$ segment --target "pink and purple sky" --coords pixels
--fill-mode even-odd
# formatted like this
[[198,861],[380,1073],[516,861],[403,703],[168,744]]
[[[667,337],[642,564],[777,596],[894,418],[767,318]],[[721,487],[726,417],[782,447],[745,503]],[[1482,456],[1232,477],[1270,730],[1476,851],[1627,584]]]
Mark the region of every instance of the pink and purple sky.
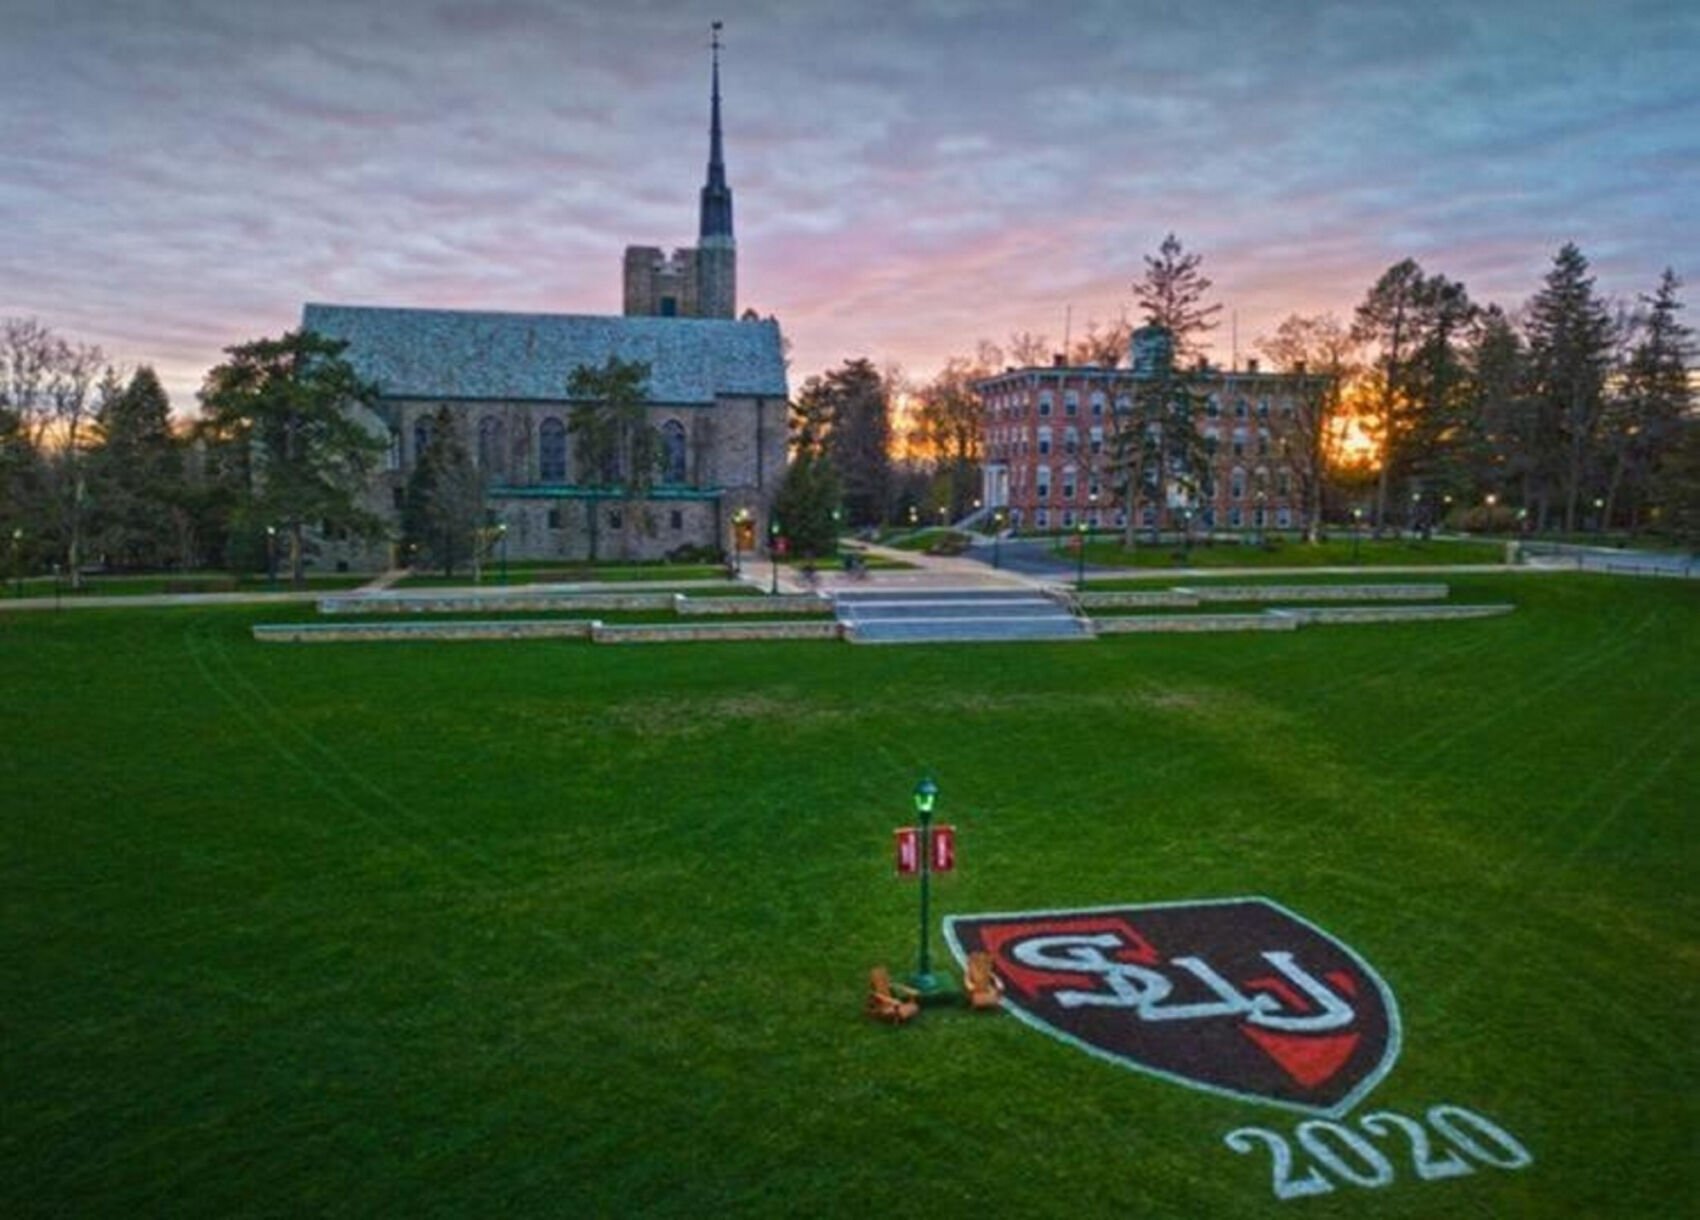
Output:
[[298,326],[303,302],[587,313],[620,311],[620,258],[626,244],[692,245],[707,149],[708,22],[723,18],[726,154],[740,246],[740,305],[777,315],[792,343],[792,383],[858,355],[926,377],[949,357],[1022,329],[1050,336],[1133,311],[1129,285],[1167,231],[1201,254],[1225,311],[1216,354],[1249,353],[1288,311],[1350,311],[1382,269],[1407,255],[1466,284],[1477,299],[1516,307],[1537,288],[1560,244],[1574,239],[1593,263],[1601,292],[1624,299],[1651,290],[1665,265],[1693,276],[1700,240],[1700,8],[1690,0],[1434,0],[1405,4],[1295,0],[713,0],[0,0],[0,316],[30,316],[127,364],[153,363],[182,414],[223,347]]

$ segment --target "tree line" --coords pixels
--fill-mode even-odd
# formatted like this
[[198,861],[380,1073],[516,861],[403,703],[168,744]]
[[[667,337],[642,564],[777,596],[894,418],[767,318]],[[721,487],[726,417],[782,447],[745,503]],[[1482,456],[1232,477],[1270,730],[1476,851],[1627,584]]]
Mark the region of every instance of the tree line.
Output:
[[[1332,314],[1290,315],[1255,345],[1281,371],[1296,373],[1297,407],[1271,460],[1285,471],[1307,535],[1356,512],[1378,530],[1454,527],[1530,533],[1657,532],[1682,545],[1700,544],[1700,421],[1694,413],[1694,332],[1682,321],[1681,280],[1668,268],[1648,291],[1627,302],[1603,298],[1579,247],[1561,247],[1537,292],[1516,310],[1473,300],[1464,284],[1406,258],[1380,274],[1346,321]],[[978,508],[984,424],[977,383],[1006,367],[1049,366],[1055,349],[1045,336],[1019,331],[1002,346],[985,340],[920,384],[859,358],[804,382],[793,406],[793,518],[821,522],[829,500],[856,527],[958,521]],[[1146,264],[1130,295],[1145,336],[1160,335],[1139,378],[1129,377],[1128,405],[1111,415],[1098,470],[1111,507],[1123,507],[1129,546],[1141,508],[1195,502],[1213,493],[1214,455],[1198,424],[1217,376],[1201,359],[1220,312],[1199,257],[1170,234]],[[1135,327],[1125,319],[1104,326],[1092,321],[1062,354],[1066,364],[1128,369]],[[1367,439],[1370,452],[1355,462],[1342,445],[1348,427]],[[816,524],[809,537],[825,546],[828,532]]]
[[[1564,245],[1537,292],[1517,310],[1473,301],[1464,284],[1406,258],[1379,275],[1350,317],[1291,315],[1256,346],[1282,370],[1307,374],[1280,453],[1309,534],[1352,507],[1379,529],[1450,525],[1525,532],[1656,531],[1686,546],[1700,545],[1700,422],[1694,413],[1694,340],[1673,270],[1631,302],[1602,298],[1579,247]],[[206,375],[194,424],[175,428],[166,394],[149,366],[124,375],[97,346],[70,341],[29,318],[0,320],[0,541],[11,576],[59,568],[75,583],[86,570],[261,569],[282,559],[299,579],[314,530],[374,535],[383,527],[363,495],[390,439],[348,408],[377,398],[342,357],[345,345],[304,331],[236,346]],[[860,358],[804,381],[791,404],[792,461],[774,515],[800,554],[830,553],[839,529],[961,521],[979,506],[985,425],[977,382],[1006,366],[1049,365],[1053,345],[1043,336],[1020,331],[1001,346],[986,340],[921,383]],[[1100,471],[1109,505],[1124,508],[1129,545],[1140,508],[1209,496],[1214,457],[1197,426],[1214,375],[1199,358],[1220,314],[1200,257],[1169,235],[1130,292],[1144,335],[1159,334],[1126,409],[1112,412]],[[611,365],[574,371],[570,394],[585,401],[572,416],[581,479],[641,500],[660,455],[642,417],[648,369]],[[481,485],[458,426],[443,418],[409,478],[402,510],[403,544],[447,569],[475,553],[487,521]],[[1089,321],[1065,353],[1066,363],[1126,368],[1135,327],[1126,319],[1105,326]],[[1370,440],[1374,460],[1354,465],[1340,451],[1348,421]]]
[[[153,368],[143,365],[125,377],[97,346],[73,343],[30,319],[0,321],[0,538],[9,580],[56,570],[77,587],[89,571],[132,572],[221,568],[237,572],[282,571],[299,585],[318,541],[327,536],[384,540],[388,527],[372,501],[372,476],[394,442],[388,427],[370,410],[380,395],[344,357],[346,343],[304,330],[233,346],[203,380],[199,415],[187,426],[175,426],[166,394]],[[397,551],[409,561],[449,572],[477,564],[499,534],[484,499],[489,472],[473,460],[463,421],[445,406],[423,423],[424,442],[401,490]],[[645,418],[650,366],[611,358],[603,365],[574,368],[564,382],[578,481],[628,505],[642,501],[667,456]],[[597,547],[595,500],[585,512],[593,560]]]

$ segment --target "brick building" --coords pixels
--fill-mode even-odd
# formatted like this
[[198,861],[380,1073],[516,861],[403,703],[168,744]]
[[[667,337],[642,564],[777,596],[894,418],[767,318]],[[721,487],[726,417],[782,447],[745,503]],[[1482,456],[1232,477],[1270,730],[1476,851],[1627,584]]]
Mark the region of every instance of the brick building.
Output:
[[[370,502],[396,529],[406,481],[429,442],[433,416],[449,406],[481,476],[489,521],[513,559],[656,558],[685,547],[752,548],[765,531],[768,511],[787,464],[787,385],[782,336],[775,320],[736,319],[736,250],[732,229],[732,200],[723,161],[717,35],[713,54],[709,163],[700,203],[699,245],[666,257],[650,246],[628,248],[623,260],[623,316],[540,314],[307,304],[302,326],[348,343],[346,359],[382,393],[367,426],[388,441],[389,455]],[[611,357],[645,362],[650,370],[645,411],[662,460],[641,503],[589,475],[575,452],[567,380],[579,365],[600,367]],[[326,543],[324,559],[350,566],[370,566],[384,557],[348,544]]]
[[[983,504],[1003,513],[1011,529],[1124,528],[1128,509],[1117,499],[1111,462],[1118,428],[1130,426],[1138,383],[1151,374],[1151,329],[1134,334],[1131,368],[1065,365],[1060,358],[1050,367],[1012,368],[978,383],[983,433]],[[1194,496],[1174,485],[1148,487],[1137,506],[1139,528],[1225,530],[1300,528],[1303,523],[1300,482],[1294,471],[1295,454],[1302,449],[1297,431],[1307,394],[1314,398],[1322,380],[1314,375],[1263,372],[1253,360],[1244,371],[1204,368],[1205,407],[1194,420],[1210,456],[1212,492]]]

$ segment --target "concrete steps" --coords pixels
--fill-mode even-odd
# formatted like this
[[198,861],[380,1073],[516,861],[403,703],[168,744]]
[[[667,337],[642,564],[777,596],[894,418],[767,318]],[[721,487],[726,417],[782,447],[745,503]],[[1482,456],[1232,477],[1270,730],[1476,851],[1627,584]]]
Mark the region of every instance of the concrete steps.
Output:
[[1090,625],[1041,592],[1024,590],[896,590],[890,591],[843,591],[834,595],[834,607],[846,639],[855,643],[907,643],[1081,640],[1093,638]]

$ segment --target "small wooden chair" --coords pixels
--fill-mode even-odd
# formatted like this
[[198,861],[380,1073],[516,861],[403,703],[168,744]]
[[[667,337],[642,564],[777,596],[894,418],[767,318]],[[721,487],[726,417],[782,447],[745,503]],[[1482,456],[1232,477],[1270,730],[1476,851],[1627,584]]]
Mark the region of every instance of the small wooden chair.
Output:
[[869,990],[865,1011],[869,1017],[898,1025],[905,1023],[919,1013],[918,992],[911,988],[891,982],[888,972],[884,966],[871,969],[869,980]]
[[1000,1007],[1004,991],[1003,981],[994,973],[991,955],[983,951],[970,953],[964,977],[964,989],[970,1007],[975,1010],[991,1010]]

